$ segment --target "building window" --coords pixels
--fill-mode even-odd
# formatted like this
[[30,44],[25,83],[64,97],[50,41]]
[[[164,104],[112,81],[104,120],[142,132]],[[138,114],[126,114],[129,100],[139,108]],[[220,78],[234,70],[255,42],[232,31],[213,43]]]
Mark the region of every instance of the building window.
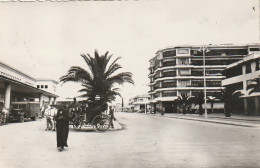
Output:
[[250,48],[250,51],[260,51],[260,49],[258,48]]
[[181,49],[177,49],[177,54],[175,55],[180,56],[186,56],[190,55],[190,49],[184,48],[186,49],[182,48],[179,48]]
[[187,58],[179,58],[179,62],[178,60],[179,65],[189,65],[189,59]]
[[190,72],[189,69],[182,69],[180,70],[179,71],[179,75],[182,76],[188,76],[192,74]]
[[188,87],[186,86],[190,85],[190,81],[188,80],[180,80],[178,83],[179,87]]
[[251,73],[251,63],[247,63],[249,64],[246,64],[246,74]]
[[163,97],[172,97],[177,96],[177,92],[175,91],[164,91],[162,94]]
[[46,90],[48,87],[48,85],[45,85]]
[[172,51],[167,51],[163,53],[163,57],[165,58],[166,57],[176,56],[176,51],[174,50]]

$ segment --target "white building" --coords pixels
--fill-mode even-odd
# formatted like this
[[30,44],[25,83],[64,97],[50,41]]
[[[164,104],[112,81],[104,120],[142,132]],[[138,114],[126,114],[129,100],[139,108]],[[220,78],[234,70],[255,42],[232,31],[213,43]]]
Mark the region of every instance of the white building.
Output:
[[[9,110],[11,102],[18,101],[30,100],[34,99],[35,101],[39,101],[41,107],[46,103],[50,104],[51,103],[55,103],[58,96],[55,91],[56,91],[56,86],[58,82],[55,81],[50,79],[41,79],[39,80],[28,75],[27,74],[8,65],[6,63],[0,62],[0,102],[4,102],[4,106]],[[41,85],[45,86],[43,88],[39,88],[39,86],[43,86]]]
[[149,111],[150,109],[150,96],[145,94],[143,95],[139,95],[129,99],[129,106],[131,111],[134,112],[143,112],[145,113]]
[[[177,104],[174,100],[182,94],[193,96],[200,91],[204,91],[204,68],[203,59],[205,58],[205,68],[206,90],[207,96],[216,96],[220,93],[221,85],[221,81],[226,78],[221,73],[228,65],[243,59],[245,57],[259,48],[259,44],[234,45],[232,44],[210,45],[205,46],[197,45],[188,45],[176,46],[162,49],[156,52],[155,56],[150,61],[150,73],[148,76],[150,79],[150,89],[149,93],[151,97],[151,103],[154,111],[164,108],[166,113],[175,113],[178,111]],[[215,111],[222,111],[224,107],[222,102],[215,102],[214,105]],[[205,57],[203,55],[201,48],[208,49],[204,53]],[[208,103],[206,108],[210,108],[210,103]]]

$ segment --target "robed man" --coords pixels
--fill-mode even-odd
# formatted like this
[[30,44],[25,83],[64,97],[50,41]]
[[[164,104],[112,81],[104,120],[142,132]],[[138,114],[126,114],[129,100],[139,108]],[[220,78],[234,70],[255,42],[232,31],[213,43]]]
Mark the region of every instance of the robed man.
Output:
[[57,143],[57,147],[59,151],[61,151],[65,148],[63,147],[68,147],[67,143],[69,128],[69,112],[67,108],[63,107],[58,107],[58,111],[56,117],[56,125]]

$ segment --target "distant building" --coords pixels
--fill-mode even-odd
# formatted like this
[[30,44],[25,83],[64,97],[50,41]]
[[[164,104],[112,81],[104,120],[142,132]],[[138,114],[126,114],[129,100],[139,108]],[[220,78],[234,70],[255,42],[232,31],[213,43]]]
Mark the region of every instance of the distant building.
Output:
[[[11,102],[24,101],[39,101],[40,105],[40,107],[44,106],[44,104],[49,104],[56,103],[56,99],[59,95],[56,95],[56,89],[55,89],[58,82],[55,81],[51,79],[41,79],[39,80],[28,75],[21,71],[14,68],[9,65],[5,64],[7,63],[0,62],[0,101],[5,103],[4,104],[5,108],[9,110]],[[37,87],[39,86],[44,86],[42,87]]]
[[260,60],[259,45],[258,48],[254,48],[255,52],[246,57],[239,61],[229,65],[227,67],[223,72],[224,76],[225,74],[227,78],[222,81],[222,85],[226,87],[228,89],[232,91],[240,90],[244,95],[243,95],[241,99],[241,103],[236,104],[238,107],[235,113],[245,114],[252,115],[260,115],[260,93],[253,93],[249,95],[249,90],[247,90],[247,86],[252,83],[252,79],[260,78]]
[[129,99],[129,103],[130,111],[133,112],[142,112],[144,113],[150,111],[150,96],[145,94],[146,95],[139,95]]
[[[215,96],[220,93],[221,81],[226,78],[221,73],[228,65],[243,59],[245,57],[250,53],[259,49],[259,44],[236,45],[230,44],[226,44],[222,45],[209,45],[205,46],[195,45],[187,45],[171,47],[159,50],[156,54],[150,61],[150,73],[148,76],[150,79],[150,89],[149,94],[151,98],[151,104],[154,111],[157,111],[164,108],[166,113],[177,113],[177,104],[174,100],[182,94],[193,96],[199,91],[204,91],[203,51],[202,53],[200,49],[204,47],[208,49],[205,53],[206,82],[207,96]],[[224,108],[223,103],[219,102],[214,103],[214,108],[220,110]],[[208,103],[206,108],[210,108],[210,103]]]

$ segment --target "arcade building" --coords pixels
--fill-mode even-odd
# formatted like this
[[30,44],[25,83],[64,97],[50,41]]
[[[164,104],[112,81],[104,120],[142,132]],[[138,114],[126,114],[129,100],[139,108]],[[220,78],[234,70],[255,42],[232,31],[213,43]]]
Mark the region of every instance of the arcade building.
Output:
[[55,104],[58,96],[56,93],[56,87],[58,83],[57,81],[50,79],[40,79],[34,78],[17,69],[14,68],[7,64],[0,61],[0,102],[4,102],[4,107],[9,110],[12,102],[31,101],[35,101],[40,103],[40,107],[46,106],[49,104]]

